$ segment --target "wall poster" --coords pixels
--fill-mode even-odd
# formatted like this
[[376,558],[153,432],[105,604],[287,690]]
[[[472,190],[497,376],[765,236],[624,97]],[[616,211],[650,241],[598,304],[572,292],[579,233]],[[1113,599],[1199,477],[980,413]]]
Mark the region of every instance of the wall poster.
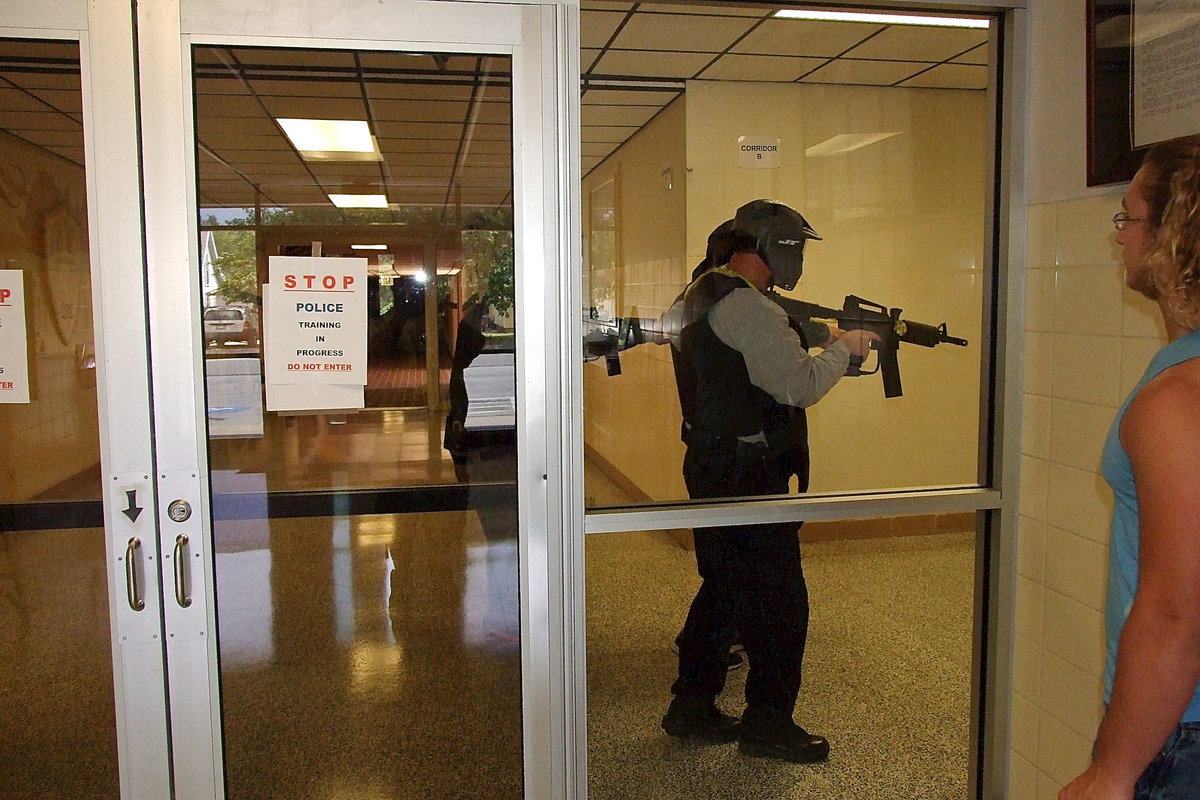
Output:
[[272,256],[269,260],[269,280],[263,287],[264,315],[264,351],[268,410],[323,410],[363,408],[363,388],[367,381],[367,261],[363,258]]
[[30,402],[28,348],[23,270],[0,270],[0,403],[17,403],[26,404]]
[[1134,0],[1133,120],[1134,140],[1138,147],[1200,133],[1200,11],[1195,0]]

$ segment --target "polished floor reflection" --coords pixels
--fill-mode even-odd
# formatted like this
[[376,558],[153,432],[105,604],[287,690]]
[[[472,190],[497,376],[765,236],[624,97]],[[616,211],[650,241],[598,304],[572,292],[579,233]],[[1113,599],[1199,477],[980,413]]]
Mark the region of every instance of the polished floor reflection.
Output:
[[453,461],[443,447],[442,428],[444,412],[421,409],[367,409],[356,413],[285,416],[272,413],[264,415],[264,437],[210,440],[213,490],[215,494],[266,491],[365,489],[456,483]]
[[117,799],[119,795],[112,656],[109,634],[104,535],[101,529],[0,531],[0,723],[0,796],[8,800],[46,800],[50,798]]
[[520,666],[516,539],[488,541],[476,512],[460,512],[222,523],[217,529],[217,568],[228,797],[329,800],[333,798],[517,798],[522,793]]

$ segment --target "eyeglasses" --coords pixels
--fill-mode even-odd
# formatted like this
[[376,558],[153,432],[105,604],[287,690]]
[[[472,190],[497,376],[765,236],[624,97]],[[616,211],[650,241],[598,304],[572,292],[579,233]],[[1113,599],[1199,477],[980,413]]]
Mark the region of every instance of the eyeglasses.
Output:
[[1125,212],[1117,212],[1112,218],[1112,223],[1117,231],[1124,231],[1129,223],[1146,221],[1148,218],[1135,218],[1130,216]]

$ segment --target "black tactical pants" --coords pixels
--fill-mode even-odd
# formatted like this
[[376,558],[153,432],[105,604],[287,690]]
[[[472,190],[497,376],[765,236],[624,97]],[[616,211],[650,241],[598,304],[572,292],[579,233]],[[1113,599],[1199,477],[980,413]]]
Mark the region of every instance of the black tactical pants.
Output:
[[[748,706],[768,705],[791,714],[799,690],[809,614],[808,593],[802,569],[796,522],[773,524],[694,529],[695,551],[702,584],[691,606],[680,639],[679,675],[671,689],[676,695],[715,696],[723,689],[727,672],[725,660],[729,628],[735,629],[749,659],[745,693]],[[790,469],[785,461],[768,456],[766,445],[746,445],[730,439],[699,436],[692,432],[684,462],[684,475],[691,498],[787,494]]]

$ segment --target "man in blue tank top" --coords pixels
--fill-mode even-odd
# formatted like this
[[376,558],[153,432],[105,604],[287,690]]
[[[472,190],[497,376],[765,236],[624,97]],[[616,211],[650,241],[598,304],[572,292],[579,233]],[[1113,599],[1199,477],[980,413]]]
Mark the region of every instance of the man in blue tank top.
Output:
[[1123,198],[1123,210],[1113,218],[1123,252],[1127,285],[1158,304],[1170,342],[1159,351],[1115,418],[1103,451],[1102,471],[1114,494],[1106,610],[1107,658],[1105,677],[1107,710],[1099,731],[1090,767],[1061,791],[1059,800],[1178,800],[1200,797],[1200,443],[1200,135],[1161,144],[1151,150]]

